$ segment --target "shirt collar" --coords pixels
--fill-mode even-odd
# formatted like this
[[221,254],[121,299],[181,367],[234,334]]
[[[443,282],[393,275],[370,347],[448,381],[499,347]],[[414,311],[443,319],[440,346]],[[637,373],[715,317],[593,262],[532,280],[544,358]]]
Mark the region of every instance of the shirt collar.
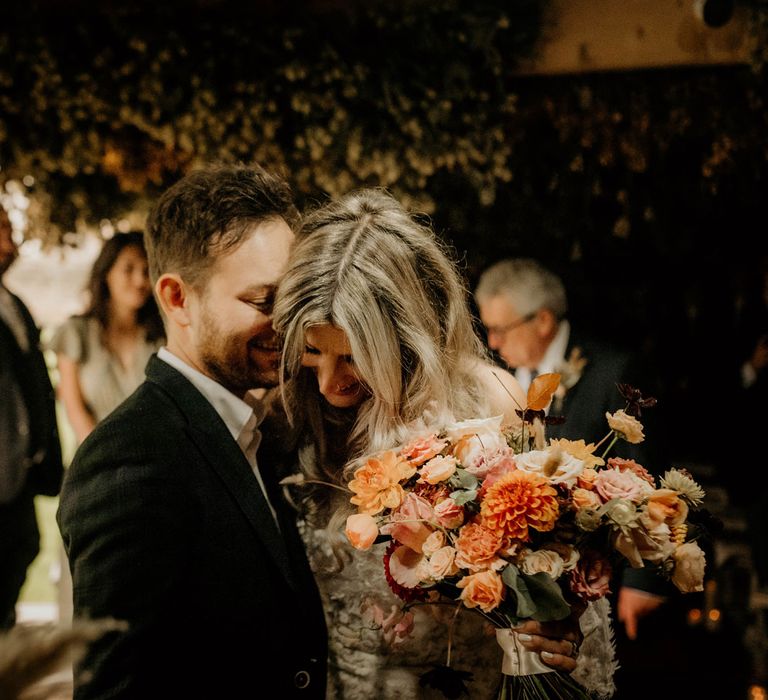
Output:
[[193,368],[169,350],[164,346],[159,349],[157,356],[185,376],[200,392],[210,403],[222,419],[234,439],[239,443],[247,426],[249,434],[257,429],[265,414],[265,409],[262,403],[250,393],[246,395],[246,400],[240,399],[211,378]]
[[539,374],[557,372],[564,362],[570,334],[570,323],[566,320],[562,320],[559,324],[558,329],[553,339],[547,348],[537,368]]

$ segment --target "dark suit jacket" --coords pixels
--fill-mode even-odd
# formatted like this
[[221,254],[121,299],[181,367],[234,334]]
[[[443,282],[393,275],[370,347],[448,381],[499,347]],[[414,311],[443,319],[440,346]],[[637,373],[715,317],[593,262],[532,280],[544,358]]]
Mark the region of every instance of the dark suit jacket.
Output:
[[26,480],[31,493],[51,496],[58,495],[63,473],[62,459],[55,412],[55,395],[44,358],[39,345],[39,331],[29,311],[18,297],[10,295],[24,323],[29,348],[26,352],[22,350],[10,328],[0,318],[0,391],[4,405],[0,422],[0,445],[4,449],[3,459],[12,454],[20,458],[26,471]]
[[35,494],[55,495],[59,491],[63,470],[55,413],[55,397],[44,359],[39,346],[39,332],[29,312],[19,298],[11,295],[24,324],[29,350],[22,350],[10,328],[0,318],[0,627],[12,624],[15,618],[15,606],[29,566],[39,552],[39,533],[34,504]]
[[[126,621],[130,627],[123,633],[112,633],[93,645],[81,668],[92,674],[92,681],[77,684],[75,699],[116,698],[242,698],[281,697],[325,698],[327,635],[320,601],[297,531],[275,487],[270,497],[281,519],[278,531],[251,468],[216,411],[184,376],[155,356],[147,365],[147,380],[89,435],[77,452],[63,485],[58,518],[73,575],[75,616],[111,617]],[[259,465],[269,489],[275,486],[268,464]]]
[[630,364],[630,355],[622,350],[613,348],[593,339],[575,336],[572,331],[566,354],[566,360],[575,348],[579,348],[586,362],[580,378],[566,393],[561,406],[554,406],[551,412],[565,417],[566,421],[561,425],[548,425],[546,433],[548,438],[584,439],[587,443],[599,441],[609,430],[605,414],[624,407],[624,402],[617,388],[617,382],[628,381],[627,374]]

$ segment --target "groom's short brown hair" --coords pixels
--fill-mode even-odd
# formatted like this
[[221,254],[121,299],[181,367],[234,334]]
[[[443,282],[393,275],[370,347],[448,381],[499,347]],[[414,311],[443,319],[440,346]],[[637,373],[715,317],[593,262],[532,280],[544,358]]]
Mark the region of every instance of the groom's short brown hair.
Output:
[[239,244],[248,228],[269,219],[281,217],[293,228],[299,219],[290,187],[284,179],[267,171],[258,164],[244,165],[218,164],[194,171],[184,177],[163,193],[150,212],[144,236],[152,282],[156,282],[161,275],[168,272],[178,273],[189,284],[198,288],[204,285],[209,271],[220,253]]

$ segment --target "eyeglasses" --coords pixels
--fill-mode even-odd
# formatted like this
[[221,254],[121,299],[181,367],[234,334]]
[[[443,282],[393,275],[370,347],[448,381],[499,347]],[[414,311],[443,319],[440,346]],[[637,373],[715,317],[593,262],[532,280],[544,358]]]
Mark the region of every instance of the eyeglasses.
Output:
[[534,311],[527,314],[520,319],[503,326],[486,327],[486,331],[488,335],[496,335],[501,336],[529,322],[535,318],[539,311]]

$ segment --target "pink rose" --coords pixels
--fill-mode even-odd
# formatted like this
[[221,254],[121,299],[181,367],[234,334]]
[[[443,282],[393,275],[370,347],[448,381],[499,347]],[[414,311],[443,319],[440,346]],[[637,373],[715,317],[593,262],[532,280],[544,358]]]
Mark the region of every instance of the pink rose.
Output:
[[506,444],[506,438],[500,433],[489,432],[481,434],[466,435],[457,441],[452,453],[466,470],[479,478],[485,477],[490,470],[497,465],[500,461],[513,455],[513,450]]
[[417,552],[421,553],[423,543],[435,529],[429,525],[434,516],[433,508],[425,499],[409,491],[406,495],[401,507],[391,514],[391,522],[381,529],[382,533],[391,535],[395,540]]
[[497,481],[508,473],[517,469],[513,454],[509,454],[504,456],[496,462],[492,468],[488,472],[482,481],[482,485],[478,493],[481,500],[488,489]]
[[463,506],[457,504],[449,497],[438,502],[434,509],[434,514],[439,525],[448,529],[455,529],[463,524],[465,517],[465,511]]
[[652,488],[643,480],[630,471],[621,471],[617,469],[606,469],[598,472],[595,481],[595,488],[604,502],[617,498],[629,500],[637,504],[652,492]]
[[614,457],[607,460],[609,468],[616,468],[622,471],[630,471],[647,482],[652,486],[655,486],[654,478],[644,467],[633,460],[629,459],[625,459],[618,457]]
[[446,480],[452,476],[456,469],[457,463],[455,457],[438,455],[427,462],[422,468],[419,473],[419,480],[434,485]]

